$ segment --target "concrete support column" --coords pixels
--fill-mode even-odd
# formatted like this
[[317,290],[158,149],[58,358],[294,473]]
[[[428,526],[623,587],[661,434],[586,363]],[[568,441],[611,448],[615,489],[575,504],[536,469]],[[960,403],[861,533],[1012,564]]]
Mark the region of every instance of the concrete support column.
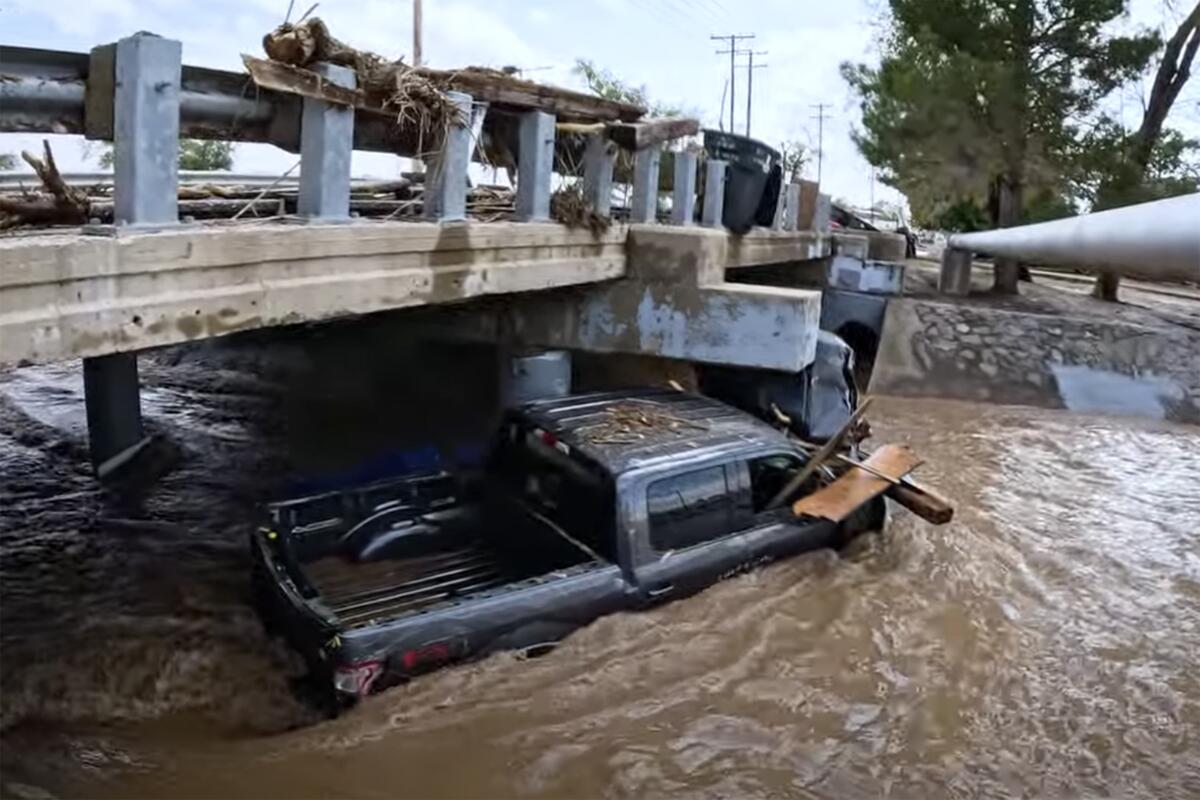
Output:
[[[114,146],[114,222],[119,226],[160,226],[177,224],[179,109],[181,77],[181,43],[140,32],[117,42],[113,104]],[[137,355],[131,352],[83,359],[85,400],[91,460],[98,476],[102,479],[145,443],[140,406]]]
[[540,111],[529,111],[520,116],[518,135],[518,180],[515,202],[516,216],[519,221],[546,221],[550,219],[550,200],[555,138],[555,115]]
[[830,195],[821,192],[817,197],[813,217],[813,230],[820,232],[828,232],[831,228],[832,203]]
[[697,157],[694,153],[686,152],[675,153],[674,166],[673,199],[671,221],[677,225],[692,225],[694,220]]
[[784,221],[788,212],[787,209],[787,194],[785,187],[781,186],[777,199],[772,225],[772,229],[777,230],[782,230],[784,226]]
[[947,247],[943,252],[939,277],[938,290],[944,294],[958,296],[965,296],[969,294],[971,286],[971,270],[974,255],[971,251]]
[[[298,213],[303,216],[326,220],[349,220],[350,179],[354,124],[354,109],[308,97],[302,100],[301,141],[301,170],[298,199]],[[330,83],[353,89],[356,84],[355,71],[349,68],[320,62],[309,67]]]
[[796,183],[790,183],[785,185],[785,211],[783,223],[783,229],[787,231],[795,231],[798,226],[798,218],[800,206],[801,186]]
[[457,118],[448,127],[441,151],[432,161],[426,176],[424,191],[424,215],[426,219],[445,222],[465,220],[466,214],[467,172],[472,150],[471,128],[472,114],[472,96],[458,92],[446,92],[447,96],[457,109]]
[[584,169],[583,190],[585,203],[596,214],[606,217],[610,216],[613,176],[617,147],[615,143],[599,135],[589,136],[584,155]]
[[659,171],[662,149],[661,143],[637,150],[635,154],[633,195],[631,202],[631,223],[653,223],[656,219],[659,178]]
[[702,215],[702,225],[709,227],[718,227],[722,226],[724,193],[727,176],[727,162],[719,160],[708,160],[706,166],[706,174]]

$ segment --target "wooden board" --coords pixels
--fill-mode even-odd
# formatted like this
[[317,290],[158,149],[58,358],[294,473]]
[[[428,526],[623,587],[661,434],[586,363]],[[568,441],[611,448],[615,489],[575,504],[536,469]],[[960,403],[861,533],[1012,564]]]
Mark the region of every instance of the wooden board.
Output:
[[699,120],[683,117],[667,117],[655,119],[647,119],[637,123],[611,122],[606,125],[606,137],[628,150],[636,150],[682,137],[696,134],[699,130]]
[[[866,502],[892,488],[892,482],[855,467],[830,484],[794,503],[792,509],[794,514],[820,517],[837,522],[843,520]],[[877,449],[865,462],[876,471],[898,480],[920,465],[921,461],[906,445],[887,444]]]
[[609,100],[585,93],[536,83],[491,70],[472,67],[459,70],[438,70],[418,66],[417,71],[438,86],[470,94],[476,102],[484,101],[497,106],[513,108],[520,110],[535,109],[555,114],[561,118],[587,121],[636,120],[646,115],[646,109],[632,104]]

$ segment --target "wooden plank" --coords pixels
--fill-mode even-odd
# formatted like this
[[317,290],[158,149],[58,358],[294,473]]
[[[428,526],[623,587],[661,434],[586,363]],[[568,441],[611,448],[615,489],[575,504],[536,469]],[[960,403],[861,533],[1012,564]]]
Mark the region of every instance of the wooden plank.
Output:
[[256,84],[263,88],[297,95],[310,97],[341,105],[381,112],[381,108],[368,106],[363,92],[336,85],[314,72],[287,64],[242,54],[242,61]]
[[776,508],[781,505],[802,486],[807,479],[824,463],[831,457],[840,446],[842,441],[858,422],[872,403],[873,398],[867,397],[858,407],[837,432],[831,437],[812,455],[802,469],[788,481],[767,504],[766,509]]
[[667,117],[655,119],[645,120],[636,123],[622,122],[610,122],[605,125],[606,137],[626,149],[635,150],[682,137],[696,134],[699,130],[699,120],[683,117]]
[[586,120],[636,120],[646,115],[646,109],[635,105],[609,100],[585,93],[531,82],[496,71],[471,67],[460,70],[440,70],[420,67],[416,70],[442,88],[461,91],[471,95],[475,101],[485,101],[497,106],[514,108],[520,110],[536,109],[555,114],[559,117]]
[[820,517],[838,522],[844,519],[865,503],[888,490],[892,485],[888,478],[899,480],[918,466],[922,462],[909,447],[902,445],[888,444],[877,449],[865,462],[872,470],[888,477],[880,477],[856,466],[830,484],[795,502],[792,507],[793,514]]

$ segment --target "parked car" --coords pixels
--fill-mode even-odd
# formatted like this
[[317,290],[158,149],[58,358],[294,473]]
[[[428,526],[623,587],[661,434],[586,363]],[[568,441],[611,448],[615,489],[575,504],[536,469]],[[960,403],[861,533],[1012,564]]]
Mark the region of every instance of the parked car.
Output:
[[[662,389],[580,395],[527,403],[506,414],[484,470],[478,475],[425,474],[270,504],[267,522],[252,534],[255,592],[264,621],[302,654],[326,704],[342,709],[362,696],[443,664],[504,649],[544,648],[600,616],[622,610],[642,608],[689,595],[751,566],[817,548],[842,546],[851,536],[883,524],[883,499],[871,500],[843,523],[794,516],[786,503],[771,509],[767,504],[807,460],[806,452],[785,435],[747,413],[702,396]],[[812,491],[812,477],[796,493]]]

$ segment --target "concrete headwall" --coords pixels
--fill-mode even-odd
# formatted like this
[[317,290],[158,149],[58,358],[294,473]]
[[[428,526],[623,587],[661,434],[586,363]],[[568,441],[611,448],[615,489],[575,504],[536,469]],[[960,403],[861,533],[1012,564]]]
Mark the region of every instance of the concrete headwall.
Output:
[[1200,424],[1200,335],[1111,321],[1045,315],[915,299],[894,299],[889,303],[870,389],[871,393],[924,397],[943,397],[1007,404],[1020,404],[1103,413],[1116,413]]

